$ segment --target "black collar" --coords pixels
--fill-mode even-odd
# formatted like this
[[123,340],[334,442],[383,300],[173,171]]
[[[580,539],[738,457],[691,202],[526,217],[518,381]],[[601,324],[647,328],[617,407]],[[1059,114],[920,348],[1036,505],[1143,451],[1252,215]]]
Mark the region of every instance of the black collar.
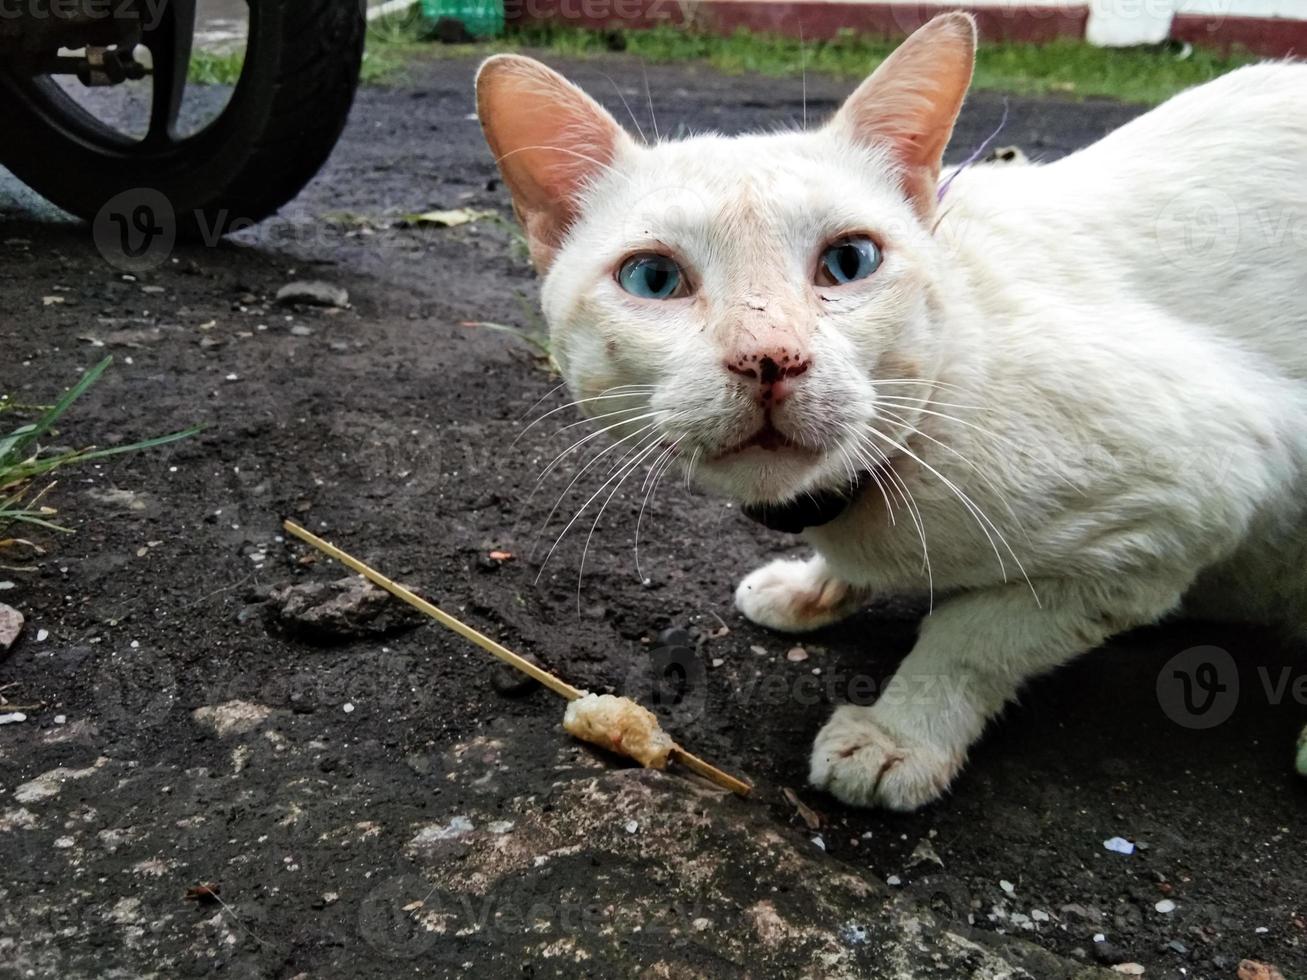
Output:
[[840,490],[823,490],[806,493],[783,503],[745,505],[742,509],[744,515],[770,529],[784,533],[797,534],[808,528],[827,524],[839,517],[860,494],[873,477],[868,471],[860,474],[853,485]]

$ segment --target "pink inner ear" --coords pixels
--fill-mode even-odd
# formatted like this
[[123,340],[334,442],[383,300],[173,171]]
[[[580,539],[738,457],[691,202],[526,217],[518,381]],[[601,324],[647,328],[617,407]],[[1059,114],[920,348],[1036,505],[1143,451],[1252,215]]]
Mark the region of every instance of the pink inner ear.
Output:
[[934,211],[935,193],[942,157],[972,77],[976,33],[972,20],[965,14],[947,14],[934,19],[906,40],[849,98],[832,122],[861,144],[887,146],[903,170],[903,189],[921,214]]
[[484,131],[511,193],[536,263],[543,271],[577,215],[581,196],[588,185],[612,164],[626,136],[609,114],[580,90],[540,63],[518,56],[500,56],[487,62],[478,78],[478,108]]

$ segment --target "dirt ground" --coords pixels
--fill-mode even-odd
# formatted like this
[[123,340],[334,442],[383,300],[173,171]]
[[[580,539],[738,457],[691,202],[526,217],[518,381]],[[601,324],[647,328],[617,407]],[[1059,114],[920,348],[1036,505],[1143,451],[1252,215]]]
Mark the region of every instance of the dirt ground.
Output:
[[[565,463],[537,488],[539,470],[583,431],[562,411],[520,436],[526,420],[566,401],[524,343],[470,320],[533,327],[535,284],[503,221],[484,219],[455,228],[396,227],[400,215],[435,208],[509,209],[472,115],[470,60],[418,65],[405,85],[365,90],[331,164],[282,217],[219,247],[183,247],[162,267],[130,278],[101,259],[88,234],[0,180],[0,391],[27,402],[48,401],[107,351],[117,363],[69,420],[63,440],[104,445],[206,422],[198,439],[65,476],[50,496],[77,534],[42,541],[50,552],[34,566],[0,570],[0,598],[28,616],[26,634],[0,665],[0,690],[9,703],[41,705],[0,734],[0,975],[40,977],[757,976],[1084,976],[1128,960],[1156,978],[1233,978],[1243,957],[1275,963],[1289,980],[1307,975],[1307,787],[1292,774],[1292,741],[1303,723],[1301,650],[1262,630],[1181,622],[1137,632],[1037,683],[988,734],[948,798],[912,816],[850,810],[804,787],[808,744],[833,704],[889,673],[913,640],[913,611],[889,602],[802,642],[806,660],[786,657],[794,642],[744,622],[729,599],[743,573],[798,544],[748,523],[731,507],[665,480],[642,526],[638,572],[631,543],[643,496],[635,486],[612,500],[577,576],[589,519],[577,524],[537,581],[541,559],[569,513],[599,487],[592,470],[538,535],[577,467]],[[708,792],[680,776],[639,773],[570,742],[560,730],[561,702],[545,690],[522,691],[468,645],[430,625],[330,644],[279,627],[267,611],[271,589],[343,575],[280,533],[284,516],[298,519],[585,689],[648,693],[661,676],[680,678],[675,698],[659,688],[667,726],[691,749],[758,784],[749,803]],[[663,133],[712,127],[729,131],[796,122],[804,111],[799,81],[725,77],[694,67],[650,67],[648,81]],[[1004,142],[1053,159],[1133,116],[1127,107],[1012,99]],[[1164,692],[1177,654],[1212,646],[1234,655],[1240,692],[1221,725],[1185,724]],[[646,112],[641,67],[617,56],[575,67],[574,77],[618,111]],[[277,307],[276,289],[304,277],[348,288],[347,311]],[[968,104],[954,147],[974,147],[1000,118],[1001,99],[984,95]],[[830,111],[845,86],[809,79],[808,114]],[[223,903],[183,901],[187,887],[216,882]],[[818,812],[807,827],[782,791],[788,787]],[[1130,856],[1104,848],[1116,835],[1138,844]]]

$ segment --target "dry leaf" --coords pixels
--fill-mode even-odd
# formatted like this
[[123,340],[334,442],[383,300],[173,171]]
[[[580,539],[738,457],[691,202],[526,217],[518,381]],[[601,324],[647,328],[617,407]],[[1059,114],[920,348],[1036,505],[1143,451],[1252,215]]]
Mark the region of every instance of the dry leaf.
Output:
[[823,816],[804,803],[798,796],[795,791],[787,787],[783,787],[782,792],[786,799],[794,808],[797,814],[801,818],[808,829],[815,832],[821,829],[823,822]]
[[213,904],[219,902],[220,886],[216,883],[205,883],[187,888],[183,897],[184,901],[193,901],[203,904]]
[[429,225],[435,227],[453,227],[473,222],[492,215],[492,212],[480,211],[468,208],[446,210],[436,210],[406,215],[401,219],[404,224],[415,226]]

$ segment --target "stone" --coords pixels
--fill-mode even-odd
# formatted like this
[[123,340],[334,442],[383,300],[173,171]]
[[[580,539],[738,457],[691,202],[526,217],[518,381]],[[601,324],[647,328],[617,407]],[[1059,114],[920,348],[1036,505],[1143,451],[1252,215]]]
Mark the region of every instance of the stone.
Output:
[[264,722],[271,713],[272,709],[264,705],[240,700],[233,700],[221,704],[203,706],[192,711],[192,718],[198,724],[211,730],[220,738],[232,734],[245,734],[252,731]]
[[22,631],[25,621],[23,615],[15,609],[0,602],[0,653],[8,651],[17,640]]
[[276,300],[279,304],[347,308],[349,304],[349,293],[343,288],[321,280],[291,282],[279,289],[276,295]]
[[417,614],[384,591],[361,577],[350,576],[337,580],[307,582],[272,591],[269,605],[278,624],[289,631],[322,642],[342,642],[351,639],[386,636],[411,627],[419,621]]

